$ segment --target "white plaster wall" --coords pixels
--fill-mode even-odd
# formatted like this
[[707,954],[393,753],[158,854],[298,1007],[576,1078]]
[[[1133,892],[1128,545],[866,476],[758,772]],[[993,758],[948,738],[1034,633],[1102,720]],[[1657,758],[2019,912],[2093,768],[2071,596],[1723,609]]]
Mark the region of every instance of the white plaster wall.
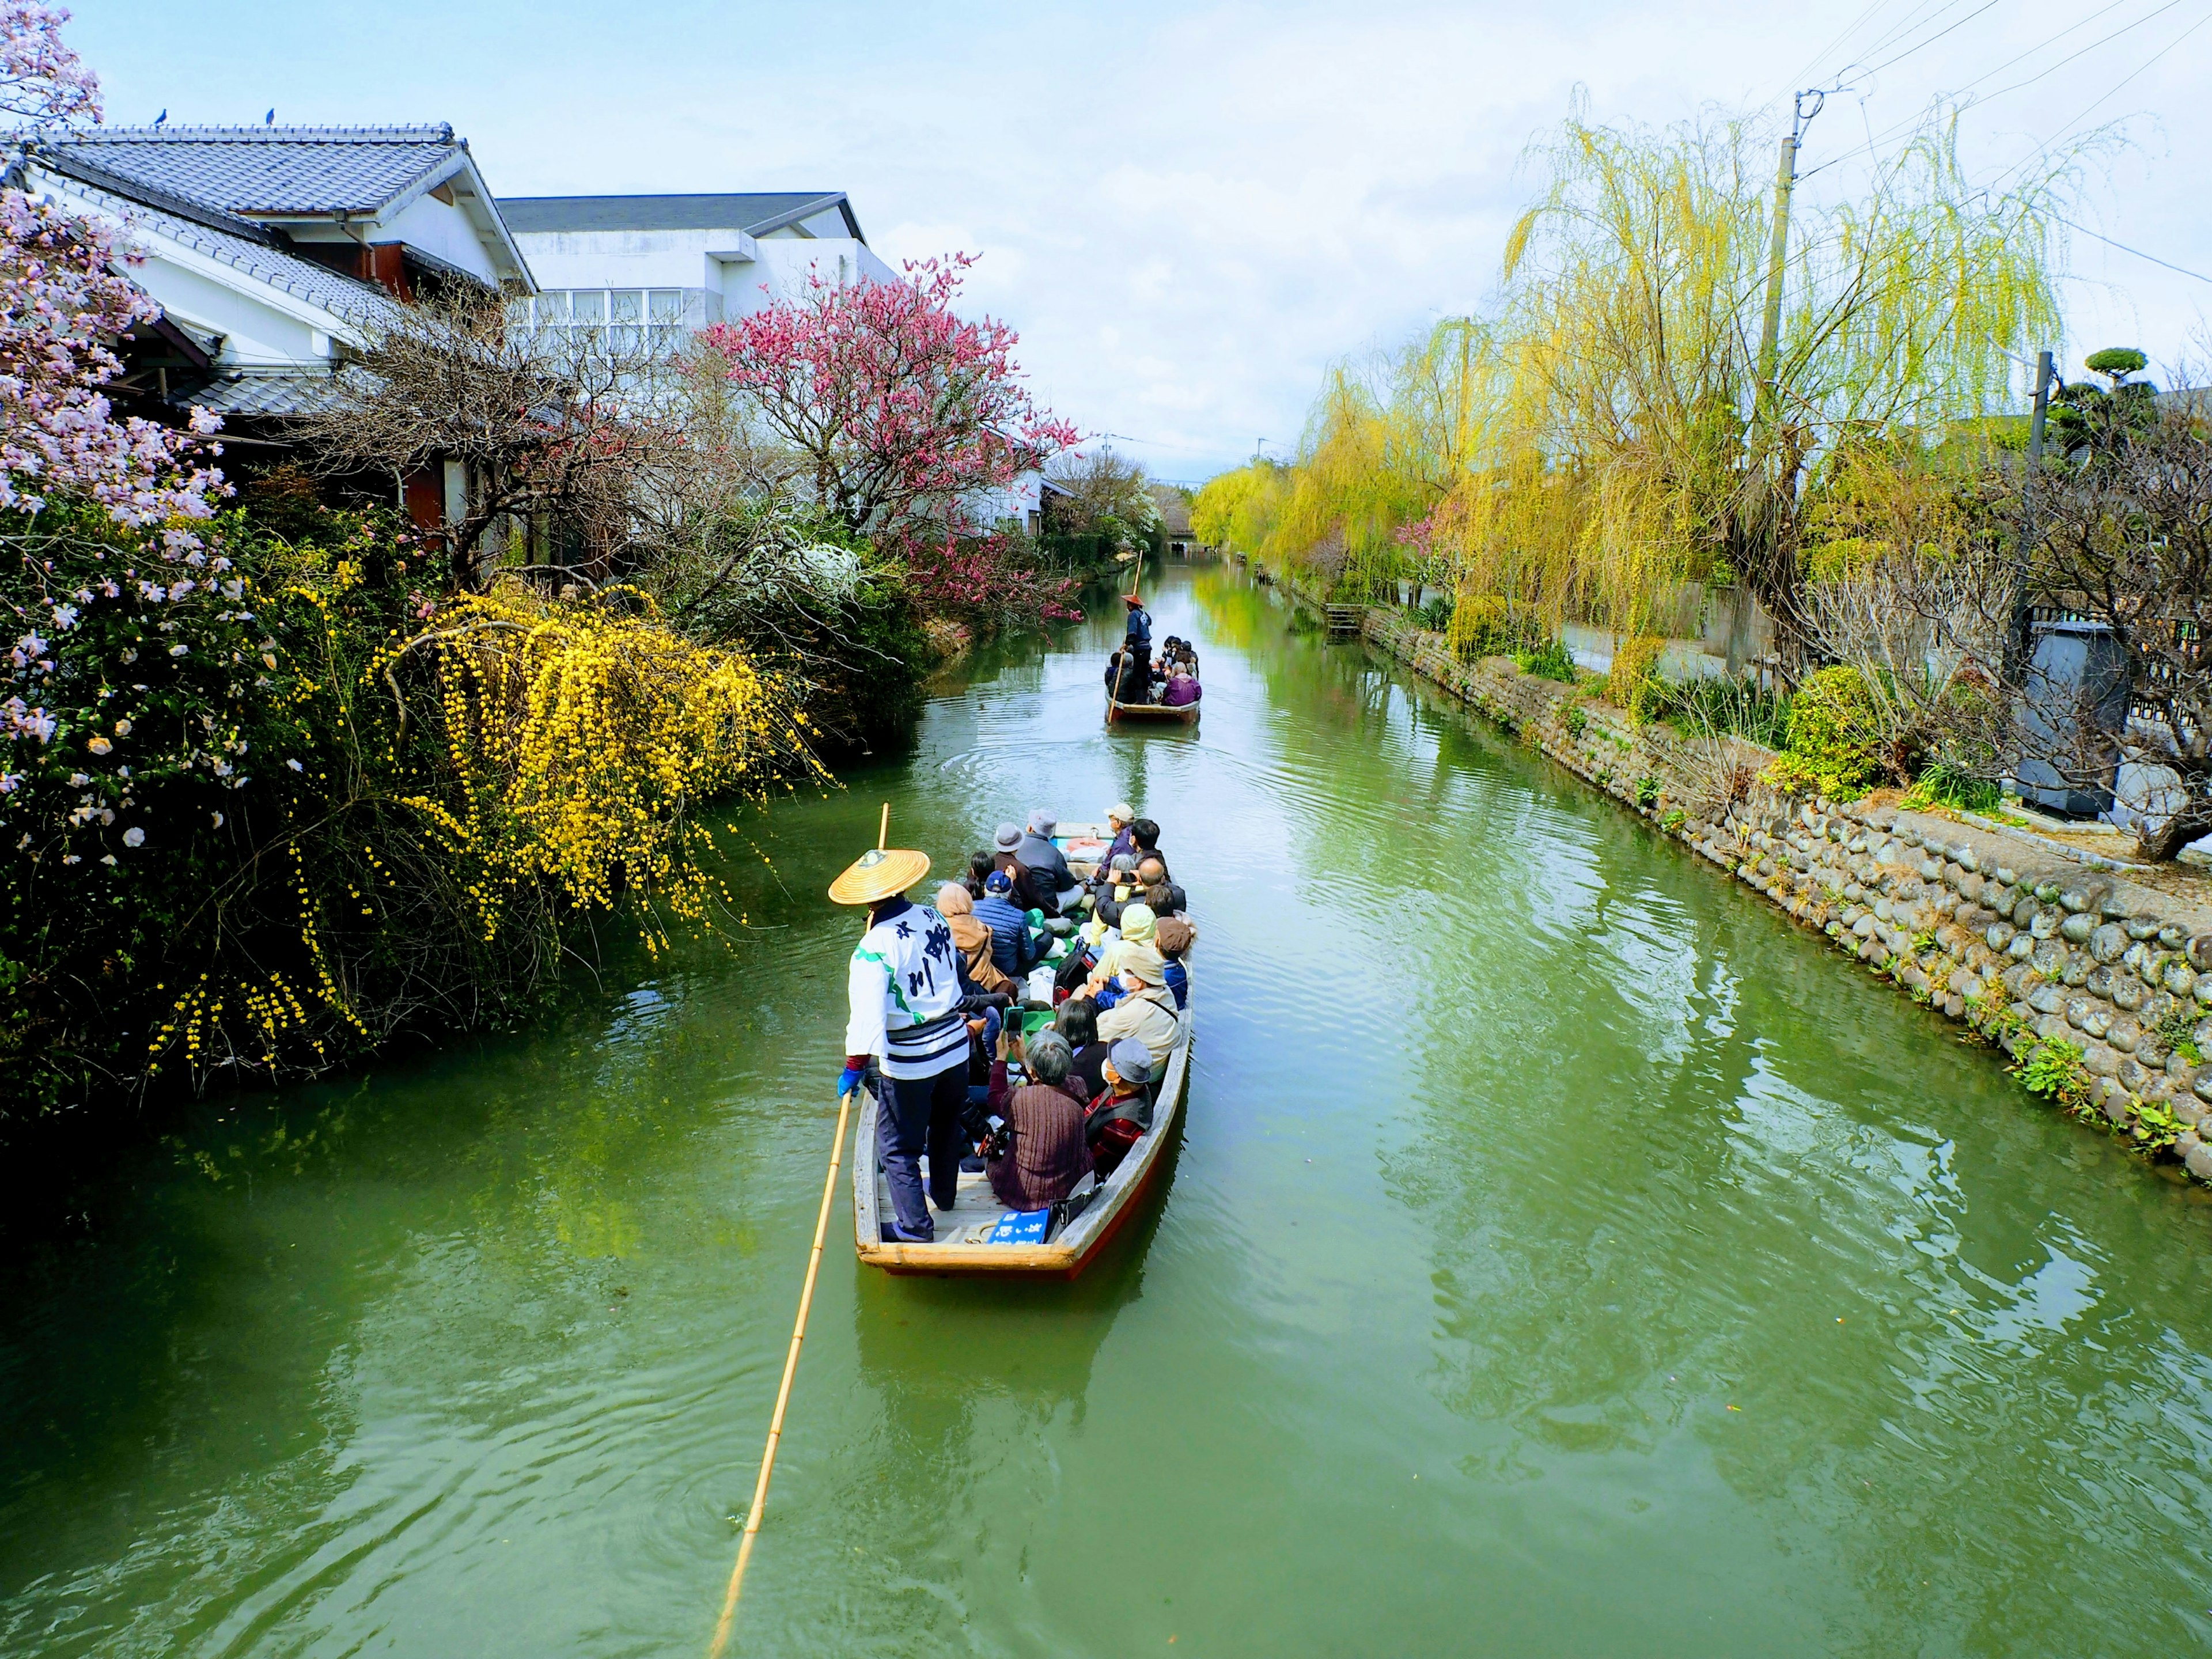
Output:
[[567,232],[521,234],[515,238],[539,287],[550,289],[611,288],[709,288],[724,292],[723,262],[710,256],[714,252],[750,252],[755,245],[741,230],[712,228],[644,232]]
[[372,241],[403,240],[496,286],[498,273],[477,231],[463,210],[426,193],[370,234]]
[[720,313],[731,317],[757,312],[778,300],[802,296],[812,270],[844,282],[896,280],[897,273],[858,239],[771,236],[757,240],[733,228],[645,232],[532,232],[516,237],[538,285],[547,289],[660,288],[705,289],[721,296]]

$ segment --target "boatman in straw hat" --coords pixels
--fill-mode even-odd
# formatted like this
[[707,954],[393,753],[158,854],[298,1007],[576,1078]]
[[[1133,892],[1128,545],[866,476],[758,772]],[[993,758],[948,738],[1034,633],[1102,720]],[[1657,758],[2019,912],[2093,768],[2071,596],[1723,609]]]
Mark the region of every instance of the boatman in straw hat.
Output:
[[868,907],[868,929],[852,955],[848,975],[849,1015],[840,1097],[858,1089],[872,1057],[878,1061],[878,1142],[896,1219],[884,1224],[885,1242],[931,1243],[935,1233],[919,1169],[921,1154],[929,1156],[930,1198],[941,1211],[952,1208],[965,1144],[960,1119],[969,1085],[969,1039],[951,928],[937,909],[908,902],[903,893],[928,873],[929,859],[919,851],[876,848],[841,873],[828,890],[833,902]]

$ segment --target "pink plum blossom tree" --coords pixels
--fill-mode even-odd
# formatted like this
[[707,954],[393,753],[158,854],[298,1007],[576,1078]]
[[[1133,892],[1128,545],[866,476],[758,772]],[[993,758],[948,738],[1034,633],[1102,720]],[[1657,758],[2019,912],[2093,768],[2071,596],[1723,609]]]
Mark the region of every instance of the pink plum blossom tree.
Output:
[[1016,331],[995,319],[968,321],[951,309],[972,255],[908,263],[903,281],[845,283],[815,275],[805,295],[706,331],[704,346],[725,362],[731,387],[753,408],[771,438],[791,450],[817,505],[850,532],[908,562],[925,605],[992,621],[1041,620],[1067,614],[1063,583],[1038,581],[1011,541],[976,525],[972,504],[1079,441],[1076,428],[1036,404],[1015,362]]

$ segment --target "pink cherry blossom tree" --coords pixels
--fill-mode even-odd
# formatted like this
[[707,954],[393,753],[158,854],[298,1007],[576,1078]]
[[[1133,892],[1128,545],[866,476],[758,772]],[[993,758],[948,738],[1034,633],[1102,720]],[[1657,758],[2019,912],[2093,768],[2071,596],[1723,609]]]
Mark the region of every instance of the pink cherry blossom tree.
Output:
[[805,295],[706,331],[705,345],[726,362],[731,386],[750,402],[769,433],[799,456],[817,502],[853,532],[901,554],[975,532],[969,504],[984,492],[1004,486],[1079,441],[1075,428],[1035,404],[1012,356],[1018,336],[1001,321],[963,319],[951,308],[972,255],[909,263],[904,281],[846,284],[816,275]]

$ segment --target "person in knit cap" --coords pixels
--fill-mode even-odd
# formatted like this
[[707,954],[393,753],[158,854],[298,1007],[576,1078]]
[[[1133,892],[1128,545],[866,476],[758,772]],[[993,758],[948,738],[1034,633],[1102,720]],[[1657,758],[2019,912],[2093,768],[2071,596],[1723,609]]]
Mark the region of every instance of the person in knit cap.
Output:
[[945,918],[934,908],[912,904],[903,895],[928,872],[929,859],[916,850],[876,848],[840,874],[828,891],[832,902],[867,907],[868,927],[850,959],[844,1067],[838,1082],[841,1097],[858,1090],[872,1059],[876,1062],[878,1152],[892,1200],[895,1220],[884,1224],[886,1242],[928,1243],[934,1239],[934,1225],[924,1194],[920,1162],[925,1152],[929,1160],[929,1194],[941,1211],[954,1206],[961,1158],[968,1151],[960,1121],[968,1091],[970,1033],[963,1009],[958,952]]
[[1188,919],[1180,915],[1161,916],[1156,925],[1154,943],[1164,958],[1164,986],[1172,995],[1178,1012],[1188,1006],[1188,975],[1184,958],[1194,942],[1196,930]]
[[[1154,944],[1157,921],[1153,911],[1140,902],[1131,902],[1122,908],[1119,920],[1120,937],[1104,944],[1084,991],[1096,999],[1107,990],[1114,988],[1127,952],[1133,948],[1151,948]],[[1109,1005],[1101,1000],[1101,1008]]]

